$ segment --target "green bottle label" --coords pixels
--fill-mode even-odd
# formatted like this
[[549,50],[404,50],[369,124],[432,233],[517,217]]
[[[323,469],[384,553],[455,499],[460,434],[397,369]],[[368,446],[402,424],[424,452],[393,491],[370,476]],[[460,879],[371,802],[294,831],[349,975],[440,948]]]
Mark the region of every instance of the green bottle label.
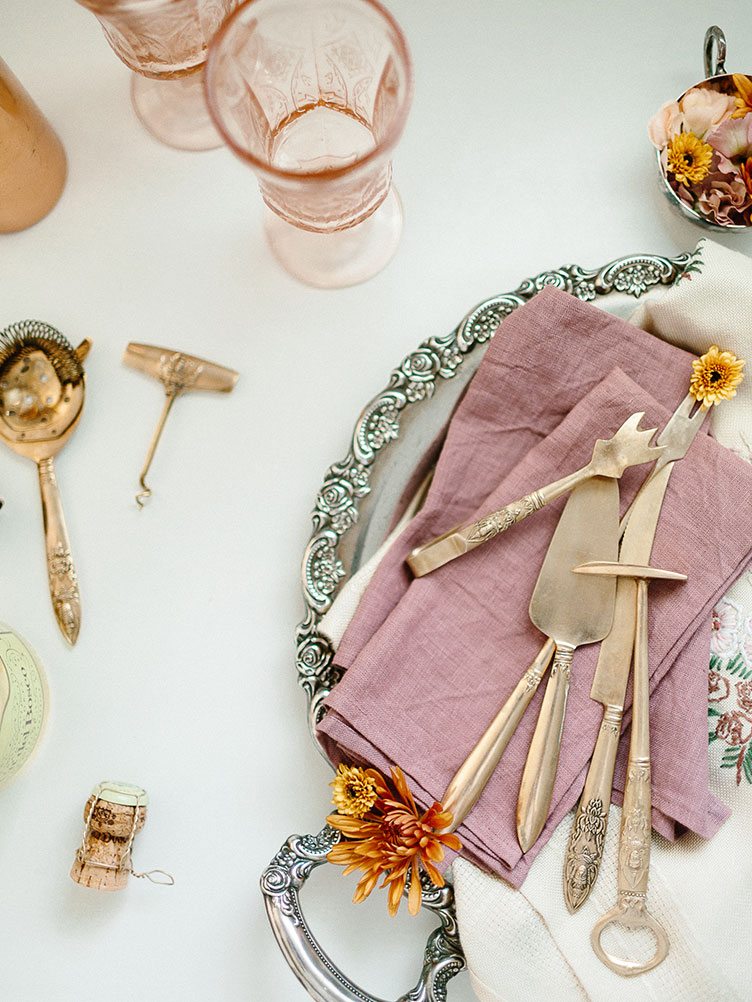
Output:
[[23,765],[31,754],[39,738],[45,718],[45,689],[40,666],[34,655],[18,635],[0,624],[0,672],[5,674],[4,685],[0,686],[0,691],[7,690],[7,698],[0,719],[0,786],[7,782]]

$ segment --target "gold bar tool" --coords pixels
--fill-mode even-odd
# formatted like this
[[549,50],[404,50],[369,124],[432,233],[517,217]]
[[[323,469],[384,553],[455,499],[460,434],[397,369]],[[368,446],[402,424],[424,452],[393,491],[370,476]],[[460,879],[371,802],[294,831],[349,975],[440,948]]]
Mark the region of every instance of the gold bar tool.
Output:
[[49,588],[56,620],[67,642],[73,646],[78,638],[81,621],[80,593],[54,468],[54,459],[73,433],[81,417],[85,393],[85,377],[82,364],[92,344],[87,338],[76,349],[56,328],[39,321],[30,320],[12,324],[0,333],[0,436],[13,451],[37,463],[44,527]]
[[[442,800],[443,807],[453,815],[452,828],[458,827],[476,803],[502,756],[525,710],[531,701],[555,652],[554,670],[560,672],[568,654],[565,643],[566,623],[574,616],[578,616],[580,643],[599,641],[607,633],[611,623],[615,586],[581,589],[581,580],[571,574],[572,565],[607,555],[616,555],[618,543],[618,489],[614,480],[607,478],[591,478],[573,491],[565,506],[549,546],[530,603],[530,620],[548,639],[508,699],[451,781]],[[585,611],[588,622],[580,622]],[[555,640],[560,638],[562,642],[558,648]]]
[[610,439],[596,441],[590,462],[579,470],[475,521],[463,524],[413,549],[406,561],[417,578],[423,576],[494,538],[541,508],[589,479],[597,476],[618,479],[627,467],[651,462],[659,457],[661,450],[648,444],[655,430],[637,430],[644,413],[635,413],[628,418]]
[[[597,559],[615,560],[618,555],[619,516],[619,490],[615,478],[593,477],[577,487],[568,502],[553,538],[559,545],[551,545],[544,561],[530,604],[530,618],[535,625],[556,643],[556,653],[521,779],[516,816],[517,837],[523,852],[527,852],[536,841],[546,822],[551,801],[557,769],[573,657],[576,648],[602,640],[611,629],[617,581],[612,581],[612,589],[580,590],[578,576],[571,574],[574,566]],[[585,560],[570,559],[578,553],[591,553]],[[609,555],[595,558],[596,553]]]
[[132,342],[127,346],[123,359],[125,364],[160,380],[164,387],[166,398],[157,426],[153,435],[139,480],[141,488],[135,499],[139,508],[143,508],[145,501],[153,494],[145,480],[151,465],[165,424],[175,399],[187,391],[204,391],[229,393],[235,386],[239,377],[238,372],[204,359],[167,348]]
[[[651,763],[650,757],[649,709],[648,616],[648,586],[651,580],[686,581],[686,575],[653,567],[622,563],[593,562],[575,568],[575,573],[624,578],[636,581],[636,623],[634,643],[633,708],[627,773],[622,814],[618,862],[618,900],[615,907],[601,917],[592,930],[591,941],[595,953],[609,969],[622,976],[631,977],[653,969],[665,959],[669,950],[668,937],[663,927],[648,910],[646,904],[652,831]],[[656,948],[652,958],[642,962],[619,957],[606,951],[600,942],[603,932],[612,922],[633,929],[648,928],[656,937]]]
[[[587,899],[599,873],[608,819],[608,814],[635,633],[635,582],[628,577],[620,577],[617,586],[613,625],[601,648],[590,694],[591,698],[603,704],[603,718],[566,851],[563,877],[565,901],[570,912],[576,911]],[[675,462],[684,456],[704,423],[708,410],[699,407],[693,397],[686,396],[656,440],[664,451],[622,520],[623,535],[619,560],[628,564],[646,564],[649,560],[664,498]]]

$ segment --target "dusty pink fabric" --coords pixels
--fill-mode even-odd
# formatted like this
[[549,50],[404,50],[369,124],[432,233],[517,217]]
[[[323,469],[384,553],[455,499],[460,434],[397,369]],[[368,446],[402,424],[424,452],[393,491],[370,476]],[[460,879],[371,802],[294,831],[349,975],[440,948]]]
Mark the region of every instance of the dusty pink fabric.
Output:
[[[330,697],[321,732],[333,758],[367,762],[383,769],[396,762],[404,769],[423,803],[440,798],[452,775],[541,646],[543,637],[530,623],[526,608],[564,499],[541,511],[498,539],[422,579],[412,581],[403,566],[409,548],[469,517],[496,508],[587,462],[595,438],[609,436],[633,410],[646,410],[645,426],[663,425],[686,391],[691,357],[630,325],[558,292],[546,290],[503,323],[451,424],[427,503],[381,564],[338,651],[336,661],[349,669]],[[672,475],[653,552],[655,564],[687,571],[691,580],[684,586],[652,586],[651,647],[655,827],[671,838],[683,827],[709,837],[725,819],[725,809],[708,793],[706,699],[710,609],[749,562],[752,539],[752,468],[702,433]],[[520,776],[542,696],[539,691],[486,791],[460,831],[467,855],[518,885],[551,832],[577,799],[600,722],[602,708],[588,697],[599,645],[577,651],[551,816],[537,845],[523,858],[515,837],[514,816]],[[628,469],[621,481],[623,506],[629,502],[648,469]],[[623,783],[623,740],[616,785]]]

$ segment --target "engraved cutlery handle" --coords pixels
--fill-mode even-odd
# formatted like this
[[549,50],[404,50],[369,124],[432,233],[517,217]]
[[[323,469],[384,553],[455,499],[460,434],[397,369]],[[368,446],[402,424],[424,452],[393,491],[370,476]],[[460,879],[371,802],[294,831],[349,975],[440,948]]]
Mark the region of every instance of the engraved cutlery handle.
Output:
[[[634,694],[630,745],[622,815],[617,872],[618,903],[596,923],[591,934],[591,943],[598,958],[614,972],[628,978],[652,969],[662,962],[670,950],[666,931],[647,909],[646,898],[648,887],[652,824],[650,745],[649,728],[649,691],[647,613],[647,581],[641,578],[638,582],[637,601],[637,630],[635,646],[633,677]],[[613,923],[634,929],[647,928],[654,933],[656,944],[652,957],[645,961],[635,961],[607,952],[600,939],[606,927]]]
[[442,799],[443,808],[452,814],[451,831],[459,827],[477,802],[496,768],[527,707],[531,701],[550,662],[555,648],[554,642],[548,639],[507,700],[452,779]]
[[557,647],[553,665],[523,772],[517,806],[517,835],[520,846],[525,853],[532,847],[545,825],[552,796],[558,763],[574,647],[565,643]]
[[649,721],[649,675],[647,659],[647,581],[639,580],[637,595],[637,627],[633,671],[633,706],[627,775],[624,793],[618,867],[618,893],[644,896],[647,892],[652,820],[651,777]]
[[46,546],[47,567],[50,592],[54,612],[63,635],[71,645],[75,644],[80,630],[81,608],[77,577],[71,554],[70,546],[52,458],[48,457],[38,462],[38,470]]
[[421,577],[498,536],[593,475],[592,469],[589,465],[512,503],[477,520],[459,525],[432,540],[413,549],[407,558],[407,563],[416,577]]
[[583,791],[570,834],[565,857],[564,882],[564,893],[567,906],[570,912],[575,912],[588,897],[598,875],[601,864],[612,792],[614,771],[619,742],[623,710],[617,706],[608,706],[605,710]]

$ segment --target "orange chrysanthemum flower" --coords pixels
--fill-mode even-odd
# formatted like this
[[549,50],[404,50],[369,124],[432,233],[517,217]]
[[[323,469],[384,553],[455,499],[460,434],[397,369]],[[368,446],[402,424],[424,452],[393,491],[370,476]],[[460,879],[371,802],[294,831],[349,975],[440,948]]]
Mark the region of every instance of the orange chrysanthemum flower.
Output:
[[752,157],[751,157],[739,164],[739,172],[741,177],[744,182],[748,192],[752,195]]
[[390,915],[396,915],[409,877],[408,911],[414,915],[419,911],[421,902],[420,870],[424,870],[436,886],[444,886],[444,878],[434,865],[444,859],[444,849],[460,850],[462,844],[456,835],[445,833],[452,821],[452,815],[436,802],[424,813],[419,812],[402,771],[395,766],[391,771],[395,795],[379,775],[386,794],[379,797],[370,811],[362,818],[338,814],[327,817],[328,823],[344,835],[345,839],[332,848],[327,857],[330,862],[345,866],[345,875],[355,871],[362,871],[353,899],[357,903],[364,901],[383,876],[381,887],[388,887],[388,908]]
[[717,345],[712,345],[705,354],[692,363],[692,374],[689,391],[692,396],[707,408],[734,397],[737,389],[744,377],[743,368],[746,363],[729,351],[721,351]]
[[737,95],[735,99],[736,108],[732,114],[731,118],[742,118],[752,112],[752,80],[744,74],[733,74],[733,81],[737,91]]

